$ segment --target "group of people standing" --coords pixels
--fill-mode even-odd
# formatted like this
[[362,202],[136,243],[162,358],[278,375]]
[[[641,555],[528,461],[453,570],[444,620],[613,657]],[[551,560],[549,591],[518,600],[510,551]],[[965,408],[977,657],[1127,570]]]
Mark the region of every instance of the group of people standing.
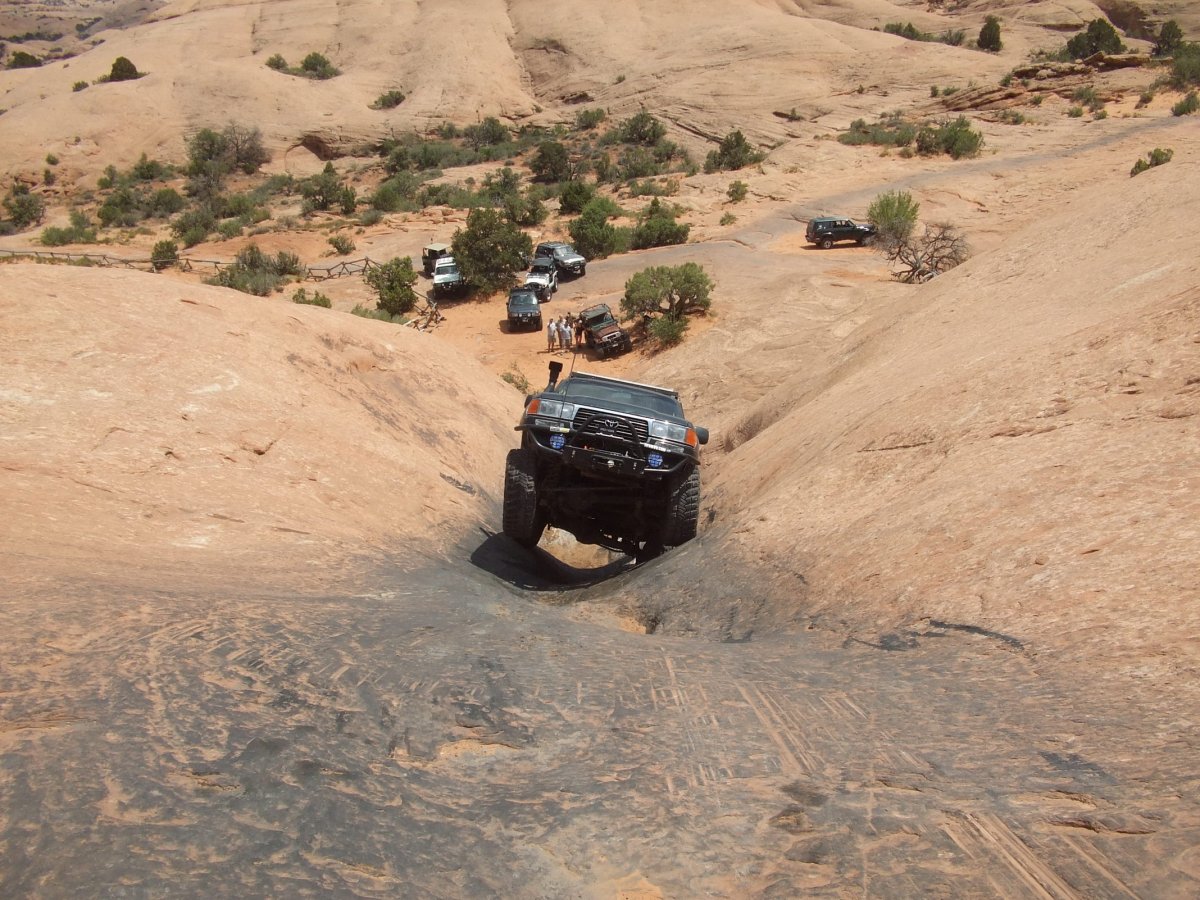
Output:
[[558,319],[551,319],[546,327],[548,353],[557,349],[570,350],[573,338],[577,349],[582,345],[585,328],[583,320],[571,313],[569,313]]

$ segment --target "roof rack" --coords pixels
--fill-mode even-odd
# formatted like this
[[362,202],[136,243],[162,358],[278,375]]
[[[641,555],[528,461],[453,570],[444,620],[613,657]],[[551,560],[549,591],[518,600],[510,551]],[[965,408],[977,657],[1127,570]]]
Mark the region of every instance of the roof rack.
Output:
[[581,378],[617,384],[631,385],[651,390],[671,397],[678,400],[678,391],[669,388],[632,381],[586,372],[578,371],[571,373],[570,378]]

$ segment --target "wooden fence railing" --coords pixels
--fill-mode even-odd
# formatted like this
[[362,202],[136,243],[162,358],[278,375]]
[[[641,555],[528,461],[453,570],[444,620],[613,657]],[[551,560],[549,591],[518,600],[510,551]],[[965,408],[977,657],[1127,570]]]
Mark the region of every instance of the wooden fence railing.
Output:
[[[210,271],[215,274],[231,265],[230,261],[196,259],[188,257],[180,257],[168,266],[157,265],[150,259],[129,259],[110,255],[48,250],[16,250],[0,249],[0,257],[17,258],[28,258],[40,261],[82,265],[93,265],[155,272],[173,267],[183,272],[201,272]],[[361,275],[372,268],[378,268],[381,264],[367,257],[357,260],[343,261],[324,266],[304,266],[304,280],[321,281],[348,276]]]

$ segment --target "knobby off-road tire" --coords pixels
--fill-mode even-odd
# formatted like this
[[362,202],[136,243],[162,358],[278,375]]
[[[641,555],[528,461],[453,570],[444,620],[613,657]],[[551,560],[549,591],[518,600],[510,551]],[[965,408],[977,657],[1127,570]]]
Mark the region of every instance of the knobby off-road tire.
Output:
[[697,533],[700,503],[701,484],[699,468],[693,468],[692,472],[672,490],[668,502],[664,524],[662,543],[669,547],[677,547],[695,538]]
[[523,448],[511,450],[507,454],[503,507],[503,533],[524,547],[531,548],[537,545],[545,528],[545,518],[539,509],[536,476],[536,461],[532,451]]
[[819,245],[823,249],[829,250],[833,245],[833,240],[829,238],[824,238],[820,240]]

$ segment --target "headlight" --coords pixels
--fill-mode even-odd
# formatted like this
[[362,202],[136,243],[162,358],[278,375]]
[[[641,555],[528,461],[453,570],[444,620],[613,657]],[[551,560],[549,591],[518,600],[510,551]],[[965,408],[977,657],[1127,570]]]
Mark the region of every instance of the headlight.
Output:
[[649,427],[649,436],[658,439],[664,439],[679,443],[687,443],[688,429],[683,426],[656,420],[651,420]]
[[572,420],[576,411],[576,405],[560,401],[537,398],[532,401],[527,409],[527,414],[533,415],[554,417]]

